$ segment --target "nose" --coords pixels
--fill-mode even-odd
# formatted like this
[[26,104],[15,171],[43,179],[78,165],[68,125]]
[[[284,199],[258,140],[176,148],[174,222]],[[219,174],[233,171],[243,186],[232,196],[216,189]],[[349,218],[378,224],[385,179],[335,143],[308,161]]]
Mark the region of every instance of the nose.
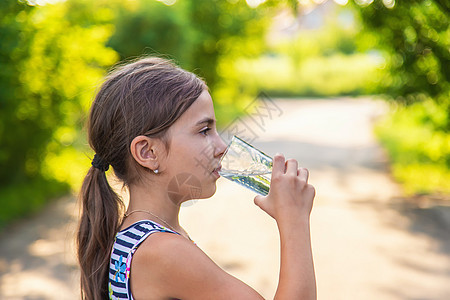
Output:
[[217,137],[216,148],[215,146],[216,151],[215,156],[217,157],[221,157],[224,153],[228,146],[227,145],[219,135],[217,135]]

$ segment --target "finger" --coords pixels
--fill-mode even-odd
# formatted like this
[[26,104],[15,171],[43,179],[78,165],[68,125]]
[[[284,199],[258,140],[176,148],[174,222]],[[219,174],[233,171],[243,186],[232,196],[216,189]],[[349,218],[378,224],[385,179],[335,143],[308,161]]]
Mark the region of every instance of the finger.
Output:
[[272,175],[280,174],[284,174],[285,166],[285,159],[283,155],[279,153],[278,153],[274,156],[273,161]]
[[304,168],[299,168],[298,171],[298,176],[306,182],[307,182],[309,177],[309,173],[308,169]]
[[294,159],[288,159],[286,162],[286,174],[291,174],[296,175],[297,173],[298,166],[298,162]]

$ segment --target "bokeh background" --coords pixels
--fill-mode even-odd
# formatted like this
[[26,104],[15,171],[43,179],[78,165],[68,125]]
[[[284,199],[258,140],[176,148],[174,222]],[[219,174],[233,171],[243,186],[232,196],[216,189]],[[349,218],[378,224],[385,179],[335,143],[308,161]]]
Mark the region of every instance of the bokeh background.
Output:
[[[450,3],[445,0],[284,0],[213,0],[1,0],[0,8],[0,239],[4,246],[12,241],[8,233],[28,220],[41,217],[57,207],[64,207],[77,191],[93,155],[87,144],[84,127],[90,104],[97,88],[109,68],[120,61],[147,55],[157,55],[172,59],[181,66],[203,77],[209,85],[214,101],[219,128],[248,113],[248,108],[261,91],[271,98],[289,102],[334,99],[378,99],[387,107],[372,126],[378,143],[383,147],[388,163],[387,173],[399,187],[404,201],[422,208],[439,202],[439,211],[444,211],[450,202]],[[0,273],[7,274],[11,260],[0,256]],[[34,243],[29,251],[51,251],[52,246]]]

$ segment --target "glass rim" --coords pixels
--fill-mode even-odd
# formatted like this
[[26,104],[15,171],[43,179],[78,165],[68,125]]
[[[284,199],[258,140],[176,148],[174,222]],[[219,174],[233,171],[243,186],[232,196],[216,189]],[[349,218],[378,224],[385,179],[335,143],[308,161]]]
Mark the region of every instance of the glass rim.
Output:
[[256,148],[252,145],[242,139],[236,135],[233,135],[227,147],[219,161],[219,164],[217,165],[220,165],[224,158],[225,157],[234,141],[236,141],[236,140],[243,143],[244,144],[248,147],[249,147],[260,153],[271,160],[273,160],[273,158],[260,150]]

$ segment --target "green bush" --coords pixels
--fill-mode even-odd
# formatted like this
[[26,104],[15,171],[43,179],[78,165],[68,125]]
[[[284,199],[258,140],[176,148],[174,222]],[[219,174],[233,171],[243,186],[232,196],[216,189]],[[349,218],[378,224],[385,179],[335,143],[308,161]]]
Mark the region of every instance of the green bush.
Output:
[[427,100],[406,107],[398,104],[389,116],[376,125],[376,134],[389,153],[393,175],[403,186],[406,194],[450,194],[450,133],[435,128],[446,122],[446,111],[431,100]]

